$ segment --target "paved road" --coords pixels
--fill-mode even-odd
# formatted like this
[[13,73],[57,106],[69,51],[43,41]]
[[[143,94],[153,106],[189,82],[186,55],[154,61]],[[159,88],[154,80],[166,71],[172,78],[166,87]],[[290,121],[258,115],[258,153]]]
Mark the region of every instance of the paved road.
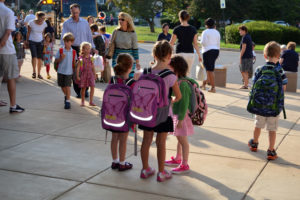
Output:
[[[145,199],[160,200],[183,199],[208,200],[223,199],[240,200],[265,199],[280,200],[285,199],[298,200],[300,195],[300,159],[299,155],[300,147],[300,118],[299,93],[287,93],[285,101],[288,119],[284,120],[280,115],[276,146],[279,157],[276,161],[270,162],[266,160],[266,151],[268,147],[268,135],[266,131],[262,131],[258,153],[249,152],[247,144],[253,133],[253,116],[246,111],[248,92],[238,89],[240,76],[234,64],[229,68],[227,89],[217,87],[217,93],[213,94],[205,91],[209,112],[203,127],[195,127],[195,134],[189,138],[190,142],[190,152],[189,163],[192,171],[186,175],[176,176],[164,183],[157,183],[155,176],[143,181],[139,177],[141,166],[140,158],[133,155],[133,136],[131,132],[128,141],[127,160],[135,165],[131,171],[120,172],[110,169],[111,160],[110,149],[110,142],[105,143],[105,132],[100,125],[99,112],[103,94],[106,84],[96,83],[95,98],[98,107],[80,107],[80,100],[75,98],[73,91],[71,99],[72,110],[63,110],[64,98],[56,82],[56,75],[51,68],[53,78],[49,80],[31,79],[32,70],[28,56],[22,70],[22,77],[17,84],[17,101],[27,109],[23,114],[8,114],[8,107],[0,107],[0,200],[86,200]],[[143,66],[148,64],[152,59],[150,53],[151,45],[141,44],[141,58]],[[167,157],[175,155],[177,142],[175,137],[168,135],[167,144]],[[221,52],[220,63],[235,63],[238,53],[230,52]],[[156,146],[153,142],[150,152],[150,165],[157,169],[156,154]],[[5,83],[0,90],[0,98],[9,101]],[[138,132],[138,144],[141,145],[142,133]],[[45,75],[45,67],[42,74]]]

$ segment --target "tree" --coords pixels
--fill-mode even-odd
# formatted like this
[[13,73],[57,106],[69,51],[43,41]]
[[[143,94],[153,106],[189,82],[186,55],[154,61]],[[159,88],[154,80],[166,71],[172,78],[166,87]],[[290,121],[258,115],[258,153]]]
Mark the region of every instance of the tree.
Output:
[[150,29],[151,32],[155,32],[154,25],[154,19],[157,13],[162,11],[163,5],[163,1],[161,0],[112,0],[118,8],[119,7],[122,11],[127,12],[133,16],[134,17],[139,17],[143,19],[149,23]]

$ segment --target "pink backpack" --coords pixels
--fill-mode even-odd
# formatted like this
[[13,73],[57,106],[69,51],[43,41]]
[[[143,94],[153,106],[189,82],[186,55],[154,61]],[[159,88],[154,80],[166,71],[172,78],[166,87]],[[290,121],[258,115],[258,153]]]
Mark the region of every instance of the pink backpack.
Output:
[[129,111],[129,117],[131,122],[148,127],[154,127],[159,124],[166,121],[169,113],[170,100],[169,97],[169,91],[166,91],[165,83],[163,78],[169,75],[174,73],[168,69],[163,70],[158,74],[152,74],[151,67],[144,70],[143,74],[140,78],[135,84],[132,90],[132,98],[131,105]]
[[187,79],[183,79],[178,81],[179,86],[182,81],[183,83],[183,81],[188,83],[192,91],[191,100],[190,99],[192,109],[189,114],[193,124],[195,125],[202,126],[206,118],[206,116],[208,112],[208,108],[204,94],[196,84]]

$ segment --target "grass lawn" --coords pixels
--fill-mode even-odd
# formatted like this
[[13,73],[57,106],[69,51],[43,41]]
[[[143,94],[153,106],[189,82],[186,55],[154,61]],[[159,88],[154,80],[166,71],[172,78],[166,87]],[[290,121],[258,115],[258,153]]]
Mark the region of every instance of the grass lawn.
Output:
[[[136,26],[135,28],[137,33],[138,41],[149,41],[154,42],[157,40],[158,34],[162,32],[161,28],[155,28],[155,33],[151,33],[150,30],[151,29],[147,26]],[[225,43],[222,39],[221,44],[221,48],[226,48],[239,49],[241,45],[237,44],[233,44]],[[108,33],[112,33],[113,31],[117,26],[107,26],[107,31]],[[260,45],[256,44],[255,50],[262,50],[264,49],[264,45]],[[300,52],[300,47],[298,44],[295,51]],[[169,32],[170,33],[172,34],[173,30],[171,28]]]

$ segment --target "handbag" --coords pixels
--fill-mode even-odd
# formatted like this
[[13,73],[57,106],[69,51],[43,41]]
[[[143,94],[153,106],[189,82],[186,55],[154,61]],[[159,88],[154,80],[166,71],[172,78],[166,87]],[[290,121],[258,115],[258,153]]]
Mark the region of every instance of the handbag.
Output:
[[198,64],[196,67],[196,78],[201,81],[205,80],[206,78],[206,73],[205,69],[202,62],[201,64],[200,62],[200,67]]
[[107,53],[106,52],[106,57],[109,59],[111,59],[114,53],[115,49],[115,42],[116,34],[117,30],[115,30],[112,35],[112,38],[109,44],[109,47]]
[[103,59],[102,56],[96,55],[93,56],[95,71],[97,73],[102,72],[104,69]]

